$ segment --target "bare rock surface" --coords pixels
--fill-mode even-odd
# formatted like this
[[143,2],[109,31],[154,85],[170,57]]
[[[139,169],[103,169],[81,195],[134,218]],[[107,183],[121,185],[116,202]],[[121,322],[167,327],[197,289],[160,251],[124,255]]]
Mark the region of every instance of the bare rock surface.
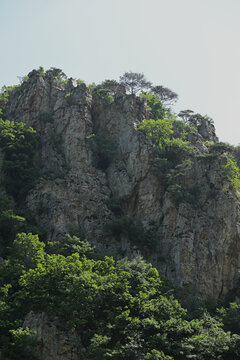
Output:
[[36,333],[33,336],[36,342],[34,349],[34,355],[36,355],[39,360],[78,360],[80,355],[83,350],[81,344],[81,340],[77,334],[74,329],[66,330],[66,324],[62,325],[58,318],[52,318],[48,317],[45,313],[35,313],[31,311],[26,317],[24,323],[24,327],[32,330]]

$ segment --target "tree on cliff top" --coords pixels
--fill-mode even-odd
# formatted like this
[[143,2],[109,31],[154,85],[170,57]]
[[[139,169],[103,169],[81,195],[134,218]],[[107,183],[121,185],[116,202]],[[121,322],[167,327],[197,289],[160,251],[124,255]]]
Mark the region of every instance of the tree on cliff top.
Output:
[[125,72],[120,78],[120,83],[124,85],[125,86],[127,91],[129,91],[133,96],[133,94],[137,94],[140,90],[147,89],[149,89],[151,86],[151,82],[148,82],[145,77],[144,74],[140,73],[130,72]]
[[159,100],[164,104],[167,105],[171,105],[177,101],[178,99],[178,95],[174,92],[168,88],[161,85],[159,85],[151,88],[151,92],[155,95],[157,95]]

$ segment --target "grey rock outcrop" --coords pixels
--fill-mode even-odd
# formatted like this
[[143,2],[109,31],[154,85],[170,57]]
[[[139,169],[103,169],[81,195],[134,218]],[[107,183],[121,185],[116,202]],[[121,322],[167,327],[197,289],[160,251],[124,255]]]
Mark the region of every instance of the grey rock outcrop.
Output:
[[205,142],[206,141],[214,141],[214,142],[218,141],[218,139],[215,133],[215,128],[213,124],[207,119],[205,119],[203,118],[200,124],[199,126],[198,124],[198,131],[200,135],[201,135]]
[[35,333],[33,336],[36,343],[34,347],[34,355],[36,355],[39,360],[78,360],[80,355],[84,350],[81,344],[81,340],[77,334],[74,329],[66,330],[66,324],[62,325],[60,321],[56,318],[50,318],[44,313],[35,313],[31,311],[26,317],[23,325],[24,327],[34,331]]
[[[192,286],[198,294],[208,297],[218,298],[225,295],[236,284],[240,271],[239,242],[239,203],[236,191],[221,170],[225,159],[224,154],[208,157],[208,150],[203,140],[217,141],[213,124],[203,123],[197,132],[190,132],[188,138],[197,154],[192,164],[180,181],[183,186],[191,189],[191,200],[176,202],[175,195],[166,189],[160,178],[152,173],[153,150],[150,144],[136,129],[138,124],[148,115],[144,100],[135,96],[119,93],[111,104],[98,97],[93,97],[84,83],[78,86],[72,80],[66,85],[48,75],[44,77],[35,72],[30,74],[28,82],[23,84],[20,91],[13,93],[8,111],[9,120],[23,121],[37,130],[41,139],[41,146],[35,161],[41,165],[42,175],[36,187],[27,195],[27,206],[34,216],[38,224],[47,230],[47,240],[54,240],[60,238],[71,229],[86,230],[89,240],[103,250],[113,251],[131,257],[140,252],[165,275],[171,278],[182,286]],[[148,244],[131,244],[125,236],[115,239],[105,231],[105,224],[114,218],[114,214],[107,205],[109,198],[128,198],[124,206],[124,215],[141,223],[146,232],[154,222],[160,236],[152,247]],[[105,171],[97,168],[88,137],[94,133],[106,133],[110,141],[116,144],[116,154]]]

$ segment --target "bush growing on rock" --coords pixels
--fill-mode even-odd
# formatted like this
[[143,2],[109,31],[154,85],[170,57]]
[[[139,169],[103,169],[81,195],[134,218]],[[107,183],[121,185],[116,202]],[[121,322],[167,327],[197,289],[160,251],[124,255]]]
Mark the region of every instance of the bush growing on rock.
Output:
[[38,139],[36,132],[33,128],[27,127],[24,123],[5,120],[0,119],[0,147],[3,151],[5,156],[4,159],[4,169],[6,173],[5,182],[6,189],[15,199],[20,200],[25,197],[28,191],[34,186],[36,178],[39,176],[39,169],[33,164],[33,157],[37,149]]
[[132,95],[137,93],[142,90],[150,89],[151,85],[151,82],[147,81],[144,75],[145,74],[140,73],[130,72],[125,72],[120,78],[120,83],[125,86],[126,90],[130,92]]
[[240,190],[240,170],[239,168],[233,159],[229,156],[226,159],[226,164],[221,167],[225,175],[232,184],[235,190]]
[[165,87],[161,85],[157,85],[152,87],[151,88],[152,93],[157,96],[160,101],[166,106],[169,106],[176,102],[178,98],[178,95],[174,92],[168,88]]
[[115,143],[113,141],[109,139],[109,136],[105,133],[100,133],[98,134],[93,134],[88,137],[88,140],[90,144],[90,146],[95,156],[97,169],[98,168],[104,171],[106,170],[114,158],[115,157],[117,148]]

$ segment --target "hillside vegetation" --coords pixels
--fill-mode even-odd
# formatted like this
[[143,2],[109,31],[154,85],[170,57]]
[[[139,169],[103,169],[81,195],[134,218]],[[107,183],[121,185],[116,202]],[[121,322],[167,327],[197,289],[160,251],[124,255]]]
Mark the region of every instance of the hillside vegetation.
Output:
[[[36,333],[23,325],[28,314],[46,313],[50,318],[59,318],[66,330],[74,329],[81,345],[78,359],[95,360],[105,359],[140,360],[183,360],[187,359],[208,360],[240,360],[240,306],[237,301],[239,293],[239,284],[225,297],[218,300],[202,298],[187,288],[181,288],[159,273],[157,269],[140,256],[130,259],[119,253],[111,255],[91,245],[87,240],[88,235],[73,227],[58,240],[50,241],[46,229],[41,227],[36,219],[49,214],[50,210],[43,202],[39,202],[35,218],[27,206],[27,197],[35,188],[39,178],[46,178],[37,154],[43,140],[37,130],[20,121],[8,120],[8,108],[13,93],[20,90],[30,80],[26,77],[20,87],[4,87],[0,96],[0,148],[2,156],[0,202],[0,360],[37,359],[39,355],[36,350]],[[240,186],[239,171],[236,158],[238,149],[227,144],[211,141],[205,142],[206,153],[201,154],[188,135],[196,133],[203,122],[212,123],[209,118],[187,111],[180,113],[178,117],[170,108],[177,99],[177,94],[164,87],[151,85],[142,74],[125,73],[118,82],[109,79],[99,85],[89,85],[92,96],[102,100],[105,107],[110,106],[124,85],[131,95],[145,99],[149,116],[136,126],[137,135],[151,148],[151,175],[159,179],[164,192],[168,192],[177,207],[182,203],[190,204],[194,209],[199,207],[199,190],[196,184],[190,186],[184,179],[196,161],[210,161],[221,155],[222,161],[219,171],[225,184],[221,191],[228,194],[231,189],[237,198]],[[160,230],[153,221],[146,229],[134,219],[124,214],[124,206],[130,200],[126,197],[113,197],[104,205],[112,215],[105,224],[104,230],[108,242],[109,236],[118,241],[124,236],[134,246],[144,247],[154,251],[161,236]],[[117,144],[105,133],[99,131],[86,138],[92,153],[94,166],[101,172],[106,172],[118,154]],[[52,69],[47,71],[62,86],[67,86],[68,80],[60,69]],[[39,118],[40,124],[53,123],[53,115],[44,111]],[[68,91],[64,98],[68,106],[75,106],[74,94]],[[45,73],[41,67],[37,72],[44,77]],[[82,81],[78,79],[78,86],[82,86]],[[57,146],[62,151],[60,141]]]

